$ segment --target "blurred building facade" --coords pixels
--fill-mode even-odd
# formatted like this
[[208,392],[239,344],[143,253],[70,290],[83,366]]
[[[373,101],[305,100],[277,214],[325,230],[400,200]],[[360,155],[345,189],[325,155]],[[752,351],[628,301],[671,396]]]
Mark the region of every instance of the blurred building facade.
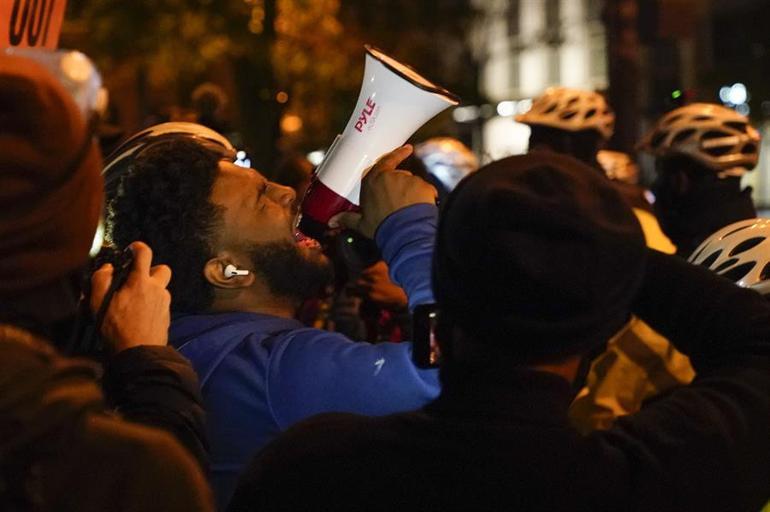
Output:
[[477,42],[481,64],[480,89],[490,103],[477,112],[481,126],[479,150],[486,161],[526,152],[529,128],[513,121],[513,115],[529,108],[532,99],[548,87],[559,85],[580,88],[604,90],[608,85],[606,34],[602,18],[603,0],[480,0],[476,3],[480,13]]
[[[724,103],[748,115],[764,136],[759,166],[746,176],[746,182],[753,187],[755,200],[761,208],[770,208],[770,80],[770,32],[766,27],[767,0],[474,0],[479,13],[478,28],[471,37],[480,63],[480,90],[488,104],[458,110],[454,116],[458,122],[475,124],[474,148],[485,162],[526,151],[529,129],[513,121],[513,115],[528,108],[532,98],[550,86],[558,85],[605,91],[618,115],[616,135],[610,144],[613,148],[633,152],[634,143],[659,116],[671,109],[695,101]],[[738,105],[723,101],[726,89],[736,85],[746,90],[746,100]],[[644,177],[652,179],[652,162],[643,155],[639,155]]]

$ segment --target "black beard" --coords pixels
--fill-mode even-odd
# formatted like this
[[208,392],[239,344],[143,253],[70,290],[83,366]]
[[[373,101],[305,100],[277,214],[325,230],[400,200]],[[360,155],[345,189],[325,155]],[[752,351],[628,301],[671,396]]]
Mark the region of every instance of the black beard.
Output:
[[251,255],[254,271],[262,277],[272,294],[299,303],[307,299],[317,296],[322,290],[333,282],[333,269],[329,261],[321,255],[315,258],[308,258],[295,243],[287,241],[279,241],[254,245],[251,250]]

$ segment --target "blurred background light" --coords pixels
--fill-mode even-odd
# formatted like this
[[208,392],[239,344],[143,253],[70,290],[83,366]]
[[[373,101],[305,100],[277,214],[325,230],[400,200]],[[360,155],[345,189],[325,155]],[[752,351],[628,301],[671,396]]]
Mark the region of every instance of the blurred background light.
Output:
[[281,129],[284,133],[293,133],[297,132],[302,129],[303,123],[302,119],[298,116],[294,114],[287,114],[282,118],[280,123]]
[[740,105],[745,103],[748,99],[748,93],[747,89],[745,85],[741,83],[734,83],[730,88],[728,96],[728,101],[735,105]]
[[453,118],[456,122],[461,123],[476,121],[479,117],[479,107],[475,106],[465,106],[463,107],[458,107],[453,110]]
[[323,160],[325,153],[323,150],[316,150],[307,154],[306,157],[310,163],[314,166],[319,165]]
[[516,102],[512,101],[503,101],[498,103],[496,109],[499,116],[507,117],[513,115],[516,111]]

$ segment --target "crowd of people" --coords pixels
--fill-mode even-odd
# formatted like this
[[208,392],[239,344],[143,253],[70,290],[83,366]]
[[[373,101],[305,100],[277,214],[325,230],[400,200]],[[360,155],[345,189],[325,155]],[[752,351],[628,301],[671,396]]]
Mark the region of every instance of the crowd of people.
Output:
[[[646,190],[630,156],[606,150],[616,118],[599,93],[566,88],[548,89],[516,120],[531,126],[530,153],[483,164],[459,140],[443,137],[397,148],[375,162],[362,180],[360,210],[332,217],[327,240],[316,241],[296,231],[302,195],[313,177],[308,162],[287,158],[272,182],[257,170],[235,165],[236,149],[224,135],[199,123],[161,123],[132,135],[103,160],[91,120],[54,75],[29,58],[0,55],[0,509],[12,511],[269,510],[668,510],[759,511],[770,499],[770,302],[770,220],[759,219],[741,177],[759,162],[759,135],[745,116],[717,104],[695,103],[668,112],[641,140],[639,149],[655,156],[657,180]],[[425,368],[414,363],[410,314],[426,304],[436,304],[439,367]],[[101,217],[106,228],[105,265],[89,262],[93,235]],[[83,354],[81,337],[101,341]]]

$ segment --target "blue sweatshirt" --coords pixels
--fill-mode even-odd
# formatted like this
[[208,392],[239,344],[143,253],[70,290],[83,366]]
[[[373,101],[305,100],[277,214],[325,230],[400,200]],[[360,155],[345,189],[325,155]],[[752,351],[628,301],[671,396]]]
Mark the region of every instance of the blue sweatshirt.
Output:
[[[411,343],[384,343],[375,345],[354,342],[339,334],[305,327],[296,320],[255,313],[234,312],[221,314],[180,316],[173,319],[169,342],[191,361],[200,378],[208,419],[208,432],[211,449],[212,484],[220,509],[224,509],[235,487],[240,472],[256,452],[282,431],[300,420],[323,412],[350,412],[369,415],[383,415],[419,408],[437,396],[440,389],[436,370],[419,370],[411,362]],[[419,304],[433,302],[430,280],[430,268],[438,214],[435,206],[422,204],[403,209],[389,216],[378,229],[376,240],[390,269],[391,278],[405,289],[411,308]]]

